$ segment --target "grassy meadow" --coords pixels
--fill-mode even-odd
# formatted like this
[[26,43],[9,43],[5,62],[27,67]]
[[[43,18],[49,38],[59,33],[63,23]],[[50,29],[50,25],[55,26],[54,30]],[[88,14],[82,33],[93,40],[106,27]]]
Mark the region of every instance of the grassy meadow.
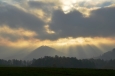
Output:
[[115,70],[109,70],[95,69],[79,69],[65,68],[43,68],[29,67],[1,67],[0,70],[0,76],[115,76]]

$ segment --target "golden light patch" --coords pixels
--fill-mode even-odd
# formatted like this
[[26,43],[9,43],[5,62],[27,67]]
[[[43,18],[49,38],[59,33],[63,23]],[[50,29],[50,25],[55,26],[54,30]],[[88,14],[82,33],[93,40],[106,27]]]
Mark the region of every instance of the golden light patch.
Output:
[[49,25],[44,26],[45,29],[48,34],[54,34],[55,32],[49,29]]
[[61,52],[68,53],[69,50],[71,49],[78,50],[77,47],[81,47],[82,49],[87,50],[85,49],[90,47],[88,46],[92,46],[90,48],[96,47],[97,48],[102,52],[105,52],[107,49],[106,50],[104,46],[111,46],[109,45],[115,46],[115,40],[111,38],[96,37],[93,38],[89,37],[84,38],[82,37],[74,38],[71,37],[67,38],[63,38],[56,41],[46,42],[49,43],[47,46],[53,47],[58,50],[64,50]]
[[[16,46],[21,45],[22,45],[22,43],[25,45],[26,44],[30,45],[28,44],[30,43],[34,43],[36,45],[40,46],[44,45],[49,46],[71,46],[84,45],[85,46],[86,45],[90,45],[88,44],[92,45],[107,44],[111,44],[115,43],[115,40],[112,38],[102,38],[98,37],[92,38],[88,37],[90,38],[85,38],[81,37],[75,38],[70,37],[68,38],[62,38],[54,41],[48,40],[42,40],[42,41],[38,39],[33,38],[31,39],[26,40],[22,38],[23,39],[20,39],[14,42],[14,44],[12,41],[13,44],[15,45],[15,43],[16,42],[18,45]],[[11,42],[11,41],[10,41],[7,39],[1,37],[1,39],[0,37],[1,42],[6,43]],[[27,42],[25,43],[22,42]]]
[[90,16],[90,12],[93,10],[99,9],[99,7],[92,8],[80,7],[76,7],[75,9],[79,11],[81,13],[82,13],[84,17],[89,17]]
[[[22,38],[15,41],[10,41],[9,39],[0,37],[0,46],[12,47],[17,48],[28,48],[35,49],[41,46],[48,46],[54,48],[58,50],[61,50],[59,49],[63,50],[63,52],[67,53],[67,50],[71,48],[75,49],[73,48],[77,49],[77,45],[78,47],[81,46],[84,50],[87,46],[91,45],[89,46],[94,46],[101,50],[101,51],[105,51],[105,50],[102,45],[115,45],[115,38],[110,38],[96,37],[93,38],[89,37],[84,38],[84,37],[73,38],[71,37],[65,38],[61,38],[57,40],[53,41],[49,40],[41,40],[33,38],[27,39]],[[30,51],[32,51],[31,49]]]
[[51,21],[51,16],[49,15],[41,9],[30,9],[29,12],[42,20],[47,23]]
[[45,14],[42,10],[38,9],[34,9],[30,10],[33,14],[42,19],[45,17]]
[[83,38],[77,38],[77,42],[81,44],[83,44],[85,42]]
[[[6,46],[6,47],[25,48],[25,47],[30,47],[31,46],[32,49],[34,47],[34,48],[40,45],[36,45],[37,43],[36,42],[39,42],[39,40],[36,40],[36,39],[33,40],[33,39],[23,39],[23,38],[19,39],[17,41],[10,41],[8,38],[2,38],[2,37],[0,37],[0,44],[1,46]],[[35,43],[35,44],[34,44]]]
[[4,26],[0,26],[0,34],[6,34],[17,35],[22,36],[33,37],[38,35],[33,31],[27,30],[26,30],[22,28],[14,29],[10,28],[9,26],[3,25]]
[[71,46],[84,45],[82,46],[88,45],[92,45],[105,44],[110,44],[115,43],[115,40],[110,38],[102,38],[98,37],[92,38],[89,37],[85,38],[81,37],[75,38],[70,37],[68,38],[63,38],[55,41],[51,41],[47,43],[51,43],[50,46],[53,45],[60,46],[64,45],[62,46]]

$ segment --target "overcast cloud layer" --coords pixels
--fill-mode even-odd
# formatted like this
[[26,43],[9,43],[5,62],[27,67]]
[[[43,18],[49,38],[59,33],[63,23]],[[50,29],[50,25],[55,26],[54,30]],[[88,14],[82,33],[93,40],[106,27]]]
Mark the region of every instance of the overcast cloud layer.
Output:
[[[81,52],[85,49],[84,53],[86,53],[89,57],[94,55],[94,54],[98,55],[104,51],[108,51],[114,47],[115,45],[115,0],[0,0],[0,57],[5,57],[9,58],[10,56],[13,57],[13,55],[20,57],[23,57],[39,46],[46,45],[51,46],[62,51],[64,50],[68,50],[68,56],[76,55],[76,53],[74,53],[76,49],[80,51],[77,52]],[[70,46],[75,46],[74,47],[73,53],[72,51],[72,47],[70,49]],[[81,54],[77,53],[79,56],[83,56]],[[95,52],[91,50],[94,49],[96,53],[93,53]],[[15,52],[13,51],[16,50]]]
[[[7,26],[13,29],[15,29],[22,28],[30,31],[34,31],[37,35],[36,37],[43,40],[46,39],[53,40],[61,38],[72,37],[99,37],[113,37],[115,36],[114,32],[115,24],[114,17],[115,19],[115,7],[114,5],[115,1],[113,0],[99,0],[92,3],[93,0],[89,1],[85,0],[86,1],[77,0],[79,1],[71,0],[65,1],[65,3],[61,3],[65,0],[59,1],[61,0],[46,0],[48,1],[43,0],[33,1],[35,0],[28,1],[24,0],[1,0],[0,5],[0,26]],[[85,16],[84,12],[88,13],[89,15],[90,16]],[[72,6],[71,2],[73,5],[73,7],[70,6]],[[89,11],[90,9],[90,12],[86,12]],[[44,27],[47,26],[47,28]],[[70,4],[68,3],[69,2],[70,2]],[[9,36],[8,34],[7,36]]]

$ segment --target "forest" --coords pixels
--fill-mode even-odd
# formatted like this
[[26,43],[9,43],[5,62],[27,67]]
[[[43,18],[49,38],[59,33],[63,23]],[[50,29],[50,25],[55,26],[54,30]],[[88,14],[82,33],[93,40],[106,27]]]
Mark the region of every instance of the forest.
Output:
[[35,59],[28,61],[30,60],[26,61],[28,60],[16,60],[18,59],[6,60],[0,59],[0,67],[42,67],[57,68],[84,68],[99,69],[115,69],[115,59],[111,60],[113,59],[109,60],[97,59],[78,59],[75,57],[66,57],[64,56],[62,57],[55,55],[55,57],[47,56],[41,58]]

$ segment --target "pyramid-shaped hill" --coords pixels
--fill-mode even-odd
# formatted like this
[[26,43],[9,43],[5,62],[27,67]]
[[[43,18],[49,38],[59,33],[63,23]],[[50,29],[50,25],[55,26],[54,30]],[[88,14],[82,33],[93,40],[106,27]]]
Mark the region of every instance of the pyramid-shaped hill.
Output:
[[115,48],[111,51],[109,51],[105,53],[98,58],[102,59],[107,60],[115,59]]
[[31,52],[31,53],[25,58],[30,60],[34,58],[36,59],[46,56],[56,56],[54,55],[63,56],[65,54],[52,48],[47,46],[42,46],[38,48]]

